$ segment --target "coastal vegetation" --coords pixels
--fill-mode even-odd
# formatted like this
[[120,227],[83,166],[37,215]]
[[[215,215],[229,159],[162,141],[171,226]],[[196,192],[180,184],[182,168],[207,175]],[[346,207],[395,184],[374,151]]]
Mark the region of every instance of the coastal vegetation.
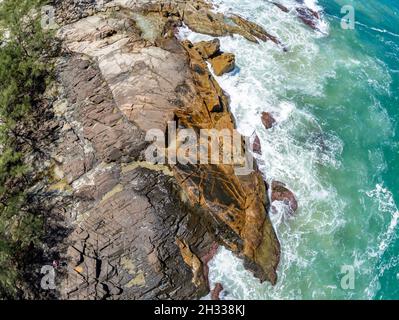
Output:
[[34,153],[39,151],[35,139],[35,135],[27,128],[32,128],[39,117],[38,110],[43,104],[43,94],[47,86],[52,81],[53,73],[50,61],[55,52],[54,44],[51,33],[42,29],[40,18],[40,7],[46,3],[42,0],[5,0],[0,3],[0,155],[0,298],[17,297],[24,275],[24,267],[30,253],[40,244],[43,233],[43,214],[32,206],[28,190],[35,184],[32,163],[26,159]]

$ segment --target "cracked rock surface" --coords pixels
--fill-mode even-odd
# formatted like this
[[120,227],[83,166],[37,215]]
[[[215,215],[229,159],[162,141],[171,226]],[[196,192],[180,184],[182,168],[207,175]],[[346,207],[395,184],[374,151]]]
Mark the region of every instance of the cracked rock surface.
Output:
[[61,129],[58,140],[52,147],[53,181],[47,188],[63,206],[62,214],[71,232],[54,250],[59,250],[61,264],[58,295],[63,299],[193,299],[206,295],[209,291],[207,264],[220,244],[242,258],[246,268],[262,281],[276,282],[276,268],[279,262],[280,246],[268,216],[269,203],[265,182],[257,169],[246,176],[237,176],[233,165],[155,165],[144,161],[144,153],[148,145],[144,137],[148,129],[166,130],[168,121],[177,120],[179,127],[195,129],[235,129],[234,120],[229,110],[228,98],[211,74],[205,60],[219,50],[217,42],[202,44],[202,52],[196,45],[186,41],[180,42],[175,36],[176,28],[184,23],[194,30],[215,36],[237,33],[251,41],[265,41],[261,27],[236,17],[237,24],[226,23],[226,18],[213,12],[210,5],[203,1],[104,1],[105,7],[95,7],[95,1],[55,1],[57,22],[59,26],[58,37],[62,40],[64,53],[57,63],[57,101],[53,107]]

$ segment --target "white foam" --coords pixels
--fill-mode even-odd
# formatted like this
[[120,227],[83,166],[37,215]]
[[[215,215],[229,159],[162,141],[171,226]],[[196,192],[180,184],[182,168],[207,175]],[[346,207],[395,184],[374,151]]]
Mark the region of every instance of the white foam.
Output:
[[[294,14],[286,14],[272,4],[247,0],[216,0],[217,10],[224,13],[233,11],[249,17],[265,27],[267,31],[279,37],[289,48],[289,52],[285,53],[272,42],[252,44],[240,37],[220,37],[222,50],[235,53],[240,71],[217,78],[223,89],[230,95],[232,111],[236,118],[239,131],[249,137],[255,130],[261,140],[263,153],[261,169],[269,180],[274,179],[285,181],[297,196],[301,210],[293,224],[287,218],[284,205],[275,202],[277,212],[270,217],[281,240],[282,252],[279,274],[280,281],[272,291],[269,284],[260,285],[243,267],[241,261],[223,248],[210,264],[210,283],[222,282],[229,294],[227,298],[261,299],[274,298],[301,298],[302,292],[290,286],[294,284],[284,281],[291,267],[309,268],[318,253],[309,249],[306,255],[297,254],[303,242],[303,236],[315,229],[321,234],[330,234],[343,223],[340,214],[343,206],[336,198],[334,189],[324,185],[317,176],[317,166],[339,165],[339,157],[343,147],[335,135],[323,133],[316,118],[311,114],[297,108],[294,103],[281,98],[291,88],[316,96],[322,94],[324,78],[334,76],[328,71],[320,75],[314,68],[320,50],[314,40],[320,36],[301,23]],[[279,124],[274,129],[266,131],[263,127],[260,118],[261,111],[271,112]],[[210,37],[188,32],[186,28],[180,34],[192,41],[208,40]],[[313,141],[304,141],[304,137],[313,134],[319,134],[320,145],[318,149]],[[283,4],[295,6],[294,0]]]
[[[392,192],[386,188],[381,184],[377,184],[374,190],[365,193],[365,194],[377,203],[379,213],[384,213],[388,215],[389,222],[388,227],[379,233],[376,243],[372,243],[369,247],[366,254],[369,260],[375,261],[375,264],[379,262],[389,246],[398,237],[396,231],[399,220],[399,210],[394,200]],[[385,271],[390,269],[399,265],[399,261],[398,257],[392,257],[390,260],[377,268],[373,268],[379,272],[374,272],[374,276],[365,290],[366,295],[370,299],[372,299],[377,291],[380,287],[379,278]]]
[[390,216],[390,221],[388,227],[379,235],[379,239],[378,250],[370,253],[370,256],[376,256],[381,257],[392,241],[396,239],[396,235],[395,231],[398,224],[399,218],[399,211],[394,200],[391,192],[381,184],[377,184],[375,189],[371,191],[366,193],[368,197],[375,199],[378,204],[378,208],[379,212],[388,213]]
[[[237,71],[218,77],[218,81],[231,98],[231,109],[237,121],[239,131],[248,136],[256,132],[260,139],[262,147],[260,167],[269,181],[278,180],[285,182],[296,195],[299,203],[299,212],[294,219],[287,219],[286,207],[279,203],[275,203],[277,212],[271,215],[271,219],[280,240],[282,256],[278,272],[279,280],[276,286],[272,287],[267,283],[261,285],[250,273],[243,268],[241,260],[223,248],[210,263],[210,285],[220,281],[228,292],[226,298],[259,299],[291,299],[309,297],[308,292],[312,292],[313,298],[325,298],[340,290],[336,285],[323,283],[318,274],[311,267],[325,250],[331,250],[333,255],[340,254],[339,248],[332,248],[332,235],[345,225],[345,200],[338,197],[333,186],[326,184],[320,172],[320,168],[340,168],[343,143],[333,132],[323,132],[319,119],[305,109],[286,99],[287,92],[293,91],[316,97],[324,96],[325,81],[336,76],[335,69],[349,63],[348,68],[363,68],[374,70],[382,80],[385,73],[378,64],[374,65],[372,60],[359,57],[348,59],[347,52],[338,53],[332,57],[321,56],[317,41],[321,35],[313,31],[305,25],[293,14],[288,14],[266,1],[240,0],[215,0],[219,12],[237,12],[264,26],[267,31],[276,36],[290,49],[286,54],[272,42],[253,44],[238,36],[220,38],[222,50],[235,53],[238,67]],[[265,130],[261,122],[260,115],[263,111],[270,112],[279,123],[272,130]],[[208,40],[212,37],[191,33],[188,28],[183,28],[180,33],[181,37],[194,41]],[[299,4],[293,0],[283,0],[282,4],[290,8]],[[321,10],[317,6],[317,1],[307,1],[306,5],[314,10]],[[367,259],[359,253],[354,253],[358,264]],[[385,89],[389,79],[381,85]],[[316,250],[315,245],[320,245],[322,250]],[[318,243],[312,243],[316,234]],[[332,259],[331,264],[339,263]],[[351,297],[351,293],[347,293],[346,297]],[[341,266],[334,266],[338,271]]]

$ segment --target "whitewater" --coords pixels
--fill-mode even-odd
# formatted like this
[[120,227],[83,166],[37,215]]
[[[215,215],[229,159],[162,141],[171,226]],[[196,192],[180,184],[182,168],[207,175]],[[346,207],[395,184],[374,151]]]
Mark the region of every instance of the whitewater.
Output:
[[[398,101],[397,78],[393,65],[371,53],[365,42],[368,31],[393,37],[380,40],[391,48],[396,60],[399,53],[395,30],[368,25],[366,21],[357,21],[357,27],[365,30],[345,31],[339,27],[340,1],[304,1],[305,6],[323,13],[316,32],[300,21],[293,12],[299,1],[293,0],[278,1],[292,11],[287,14],[268,1],[254,0],[213,0],[216,12],[237,13],[261,25],[270,33],[278,37],[289,50],[284,52],[272,42],[254,44],[238,36],[220,38],[222,51],[235,53],[237,66],[234,72],[216,78],[231,100],[230,106],[240,132],[246,136],[259,135],[263,154],[257,157],[260,168],[269,184],[272,180],[283,181],[296,195],[299,205],[298,213],[292,218],[284,208],[276,203],[277,211],[270,216],[281,244],[281,260],[278,270],[278,283],[274,287],[267,283],[262,284],[243,268],[242,262],[222,247],[210,264],[210,285],[220,282],[224,285],[223,299],[362,299],[399,298],[398,285],[384,289],[386,276],[390,283],[399,280],[397,249],[399,211],[394,199],[398,196],[393,175],[399,174],[399,169],[392,165],[397,160],[398,146],[396,137],[397,121],[390,106]],[[353,268],[356,278],[356,288],[349,290],[342,287],[341,280],[344,275],[342,271],[345,266]],[[180,37],[195,42],[212,38],[197,34],[185,27],[180,29]],[[261,112],[270,112],[279,124],[267,131],[261,123]]]

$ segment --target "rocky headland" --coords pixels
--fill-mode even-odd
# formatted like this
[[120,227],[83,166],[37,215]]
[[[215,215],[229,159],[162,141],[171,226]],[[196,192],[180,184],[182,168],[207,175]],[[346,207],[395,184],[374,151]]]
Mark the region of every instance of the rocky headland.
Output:
[[[178,40],[176,30],[184,24],[194,31],[213,36],[239,35],[252,42],[271,41],[285,49],[281,42],[261,27],[237,15],[227,16],[214,12],[208,2],[200,0],[141,1],[125,0],[104,1],[101,7],[94,1],[54,0],[53,4],[56,16],[57,37],[61,42],[62,52],[56,63],[56,81],[47,92],[53,116],[41,130],[56,132],[55,137],[47,147],[48,159],[42,164],[52,172],[37,185],[36,190],[46,195],[57,224],[66,232],[49,234],[45,257],[57,267],[57,298],[66,299],[196,299],[209,294],[208,263],[221,245],[242,259],[246,268],[261,281],[276,283],[280,251],[280,245],[269,218],[268,187],[256,166],[254,171],[245,176],[237,175],[233,165],[152,164],[145,161],[145,151],[149,144],[145,139],[146,132],[152,128],[166,132],[169,121],[176,121],[178,128],[234,130],[235,124],[229,109],[229,99],[209,70],[208,62],[217,76],[235,68],[234,53],[222,53],[219,40],[199,43]],[[280,190],[275,196],[276,200],[284,201],[284,193],[290,192],[281,184],[274,184]],[[275,124],[273,117],[263,114],[265,127],[270,128]],[[288,203],[296,210],[297,203],[290,194]],[[222,288],[220,284],[213,296],[218,297]]]

